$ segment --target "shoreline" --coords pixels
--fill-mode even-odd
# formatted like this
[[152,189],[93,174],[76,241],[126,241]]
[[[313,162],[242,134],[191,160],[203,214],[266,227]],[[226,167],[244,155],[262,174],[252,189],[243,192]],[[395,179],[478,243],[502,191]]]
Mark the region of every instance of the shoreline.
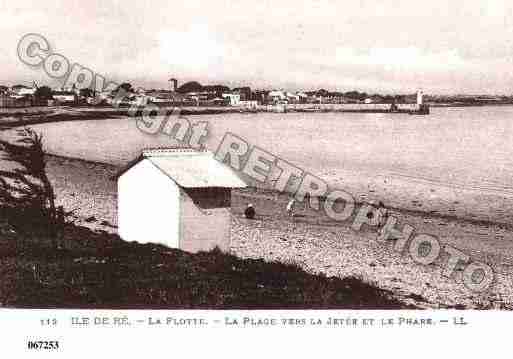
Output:
[[[0,108],[0,129],[7,129],[22,126],[56,122],[90,120],[98,120],[128,117],[128,107],[115,108],[111,107],[71,106],[63,106],[60,107]],[[403,104],[406,108],[401,108],[397,111],[391,111],[385,108],[377,108],[391,105],[378,103],[369,105],[361,104],[346,104],[350,107],[359,106],[378,106],[374,108],[343,108],[344,104],[292,104],[284,106],[285,112],[276,107],[269,105],[260,105],[255,109],[236,107],[192,106],[178,106],[181,110],[181,115],[190,116],[229,114],[239,114],[243,113],[248,115],[262,113],[321,113],[387,113],[401,115],[410,114],[414,104]],[[431,108],[444,108],[513,106],[513,103],[471,104],[458,104],[426,103]],[[176,107],[171,106],[163,108],[170,112]]]
[[[428,217],[432,219],[437,219],[455,222],[466,223],[481,226],[489,226],[496,225],[501,226],[505,229],[513,231],[513,223],[506,223],[492,220],[471,218],[471,217],[459,216],[455,214],[448,214],[440,213],[436,211],[416,209],[407,208],[406,206],[387,206],[387,209],[396,212],[404,213],[406,215]],[[60,161],[64,162],[68,161],[73,162],[73,161],[91,165],[108,169],[112,169],[113,173],[116,173],[122,168],[113,164],[97,161],[84,159],[77,157],[57,155],[48,153],[44,156],[50,159],[50,161]],[[285,194],[270,188],[248,185],[248,187],[244,189],[237,189],[233,191],[242,197],[247,195],[247,193],[258,193],[262,195],[270,194],[274,197]],[[365,204],[369,204],[376,201],[366,201],[358,200],[356,196],[354,204],[358,207]],[[326,197],[317,197],[321,203],[324,203]],[[114,176],[107,179],[109,180],[113,180]]]

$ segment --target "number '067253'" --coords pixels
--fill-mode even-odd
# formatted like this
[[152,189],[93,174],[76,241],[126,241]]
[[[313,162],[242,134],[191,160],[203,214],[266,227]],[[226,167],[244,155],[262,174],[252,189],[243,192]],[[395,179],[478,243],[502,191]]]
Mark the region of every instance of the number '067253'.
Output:
[[55,350],[59,349],[59,342],[57,341],[28,341],[28,349],[41,350]]

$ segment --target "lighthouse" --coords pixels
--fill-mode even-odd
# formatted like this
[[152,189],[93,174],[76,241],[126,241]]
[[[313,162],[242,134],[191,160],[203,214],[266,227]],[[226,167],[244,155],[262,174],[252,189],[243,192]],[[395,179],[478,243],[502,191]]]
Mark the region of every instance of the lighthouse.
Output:
[[423,101],[423,92],[420,88],[417,92],[416,110],[415,110],[410,113],[414,114],[423,115],[427,115],[430,113],[430,109],[428,104],[424,104]]
[[417,105],[420,109],[420,107],[423,103],[423,92],[420,88],[417,92]]

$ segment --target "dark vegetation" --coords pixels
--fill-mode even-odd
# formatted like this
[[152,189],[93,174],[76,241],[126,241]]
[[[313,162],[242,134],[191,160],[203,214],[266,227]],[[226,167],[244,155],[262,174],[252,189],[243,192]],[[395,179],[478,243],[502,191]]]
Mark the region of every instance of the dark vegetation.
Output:
[[231,309],[335,308],[346,309],[389,309],[412,308],[394,297],[392,293],[353,277],[341,279],[309,274],[293,264],[272,263],[257,259],[240,259],[217,250],[192,254],[152,244],[144,245],[122,241],[117,235],[92,231],[69,222],[67,214],[55,207],[53,190],[46,176],[41,137],[30,130],[22,130],[17,144],[0,140],[0,168],[9,163],[19,164],[18,170],[0,172],[0,305],[22,308],[204,308]]
[[53,92],[51,88],[47,86],[42,86],[37,88],[34,94],[35,99],[37,103],[42,103],[49,100],[53,99]]
[[46,174],[45,168],[46,162],[42,142],[42,137],[29,129],[18,130],[19,139],[16,144],[8,141],[0,141],[1,161],[4,166],[0,166],[0,218],[9,218],[9,223],[19,233],[29,236],[39,234],[53,238],[57,238],[57,219],[58,213],[55,206],[53,188]]
[[193,254],[149,244],[143,245],[121,241],[117,236],[104,233],[97,233],[70,225],[66,231],[66,247],[56,251],[40,241],[15,248],[11,245],[17,241],[17,235],[2,241],[2,252],[0,276],[0,299],[4,306],[48,308],[125,308],[154,309],[159,308],[266,309],[314,309],[338,308],[351,309],[397,309],[408,307],[393,297],[391,292],[382,290],[355,278],[327,278],[306,273],[296,266],[250,259],[242,260],[217,250]]

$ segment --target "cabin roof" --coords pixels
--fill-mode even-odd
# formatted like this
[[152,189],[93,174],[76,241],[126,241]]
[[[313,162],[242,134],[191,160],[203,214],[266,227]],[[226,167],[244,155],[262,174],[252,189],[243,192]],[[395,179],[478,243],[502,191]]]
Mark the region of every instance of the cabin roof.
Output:
[[141,155],[135,160],[130,163],[124,170],[119,173],[117,177],[120,176],[143,159],[147,159],[157,168],[180,186],[184,188],[202,188],[211,187],[242,188],[247,187],[246,183],[228,166],[216,160],[211,152],[204,150],[198,150],[190,148],[168,148],[164,149],[159,149],[143,150]]

